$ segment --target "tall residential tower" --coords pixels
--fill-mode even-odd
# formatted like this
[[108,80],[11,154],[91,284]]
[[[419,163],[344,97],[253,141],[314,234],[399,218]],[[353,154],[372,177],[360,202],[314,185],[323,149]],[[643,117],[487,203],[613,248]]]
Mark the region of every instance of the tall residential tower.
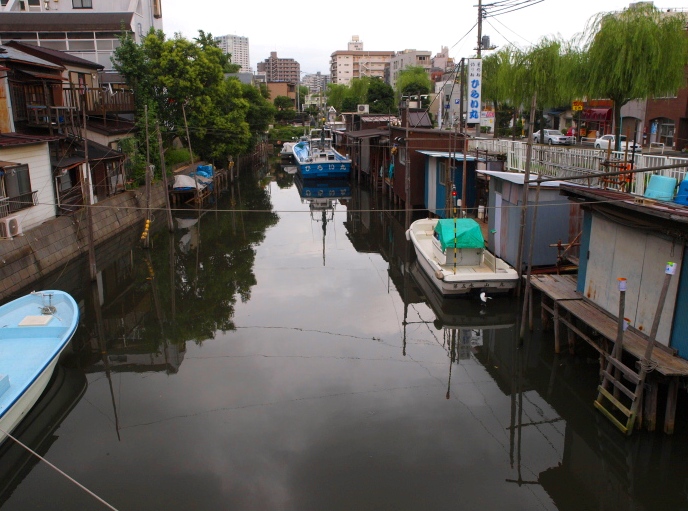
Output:
[[247,37],[232,35],[223,35],[225,36],[215,37],[215,40],[224,53],[231,55],[231,62],[241,66],[240,72],[250,72],[249,42]]

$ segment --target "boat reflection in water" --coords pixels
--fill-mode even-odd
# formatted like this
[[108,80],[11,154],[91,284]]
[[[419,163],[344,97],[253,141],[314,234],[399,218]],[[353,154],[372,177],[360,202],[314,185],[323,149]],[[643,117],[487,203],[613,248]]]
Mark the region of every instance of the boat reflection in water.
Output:
[[517,313],[512,301],[502,296],[489,299],[485,302],[477,300],[470,300],[442,297],[436,286],[430,281],[426,273],[420,266],[417,260],[410,265],[409,272],[436,317],[433,323],[436,329],[443,331],[443,340],[449,356],[450,364],[447,393],[446,398],[450,398],[451,370],[451,365],[460,361],[469,359],[473,350],[487,342],[492,342],[496,339],[495,330],[503,330],[504,336],[511,338],[517,319]]
[[[25,445],[43,457],[58,438],[55,432],[83,396],[87,387],[87,379],[83,371],[65,367],[58,364],[43,394],[14,430],[13,436]],[[0,506],[8,500],[14,490],[40,461],[39,459],[9,438],[0,446]]]
[[335,179],[303,179],[300,175],[296,175],[295,181],[298,192],[302,202],[309,205],[311,220],[317,222],[321,222],[323,235],[322,239],[323,247],[323,266],[325,266],[325,241],[327,230],[327,223],[333,220],[336,207],[338,203],[344,204],[351,199],[352,193],[350,184],[347,180]]

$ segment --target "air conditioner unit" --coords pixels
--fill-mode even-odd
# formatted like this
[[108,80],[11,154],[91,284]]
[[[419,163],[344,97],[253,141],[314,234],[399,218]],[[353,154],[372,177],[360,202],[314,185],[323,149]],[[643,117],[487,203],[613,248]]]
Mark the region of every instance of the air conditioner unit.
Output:
[[0,238],[11,239],[16,236],[23,235],[20,219],[16,216],[7,216],[9,217],[0,218]]
[[358,113],[369,113],[369,105],[365,104],[366,105],[358,105],[357,108]]

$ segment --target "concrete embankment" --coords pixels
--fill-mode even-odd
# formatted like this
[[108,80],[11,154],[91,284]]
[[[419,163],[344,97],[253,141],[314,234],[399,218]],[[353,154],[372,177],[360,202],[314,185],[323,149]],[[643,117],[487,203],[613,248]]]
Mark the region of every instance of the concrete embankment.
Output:
[[[59,269],[88,251],[88,225],[85,210],[81,209],[75,213],[50,220],[10,240],[0,240],[0,301],[8,298],[15,292],[29,285],[33,282]],[[139,225],[142,229],[146,214],[145,188],[140,188],[113,196],[93,206],[94,239],[96,246],[124,231]],[[165,207],[165,190],[161,182],[153,186],[151,196],[151,207],[156,208]]]

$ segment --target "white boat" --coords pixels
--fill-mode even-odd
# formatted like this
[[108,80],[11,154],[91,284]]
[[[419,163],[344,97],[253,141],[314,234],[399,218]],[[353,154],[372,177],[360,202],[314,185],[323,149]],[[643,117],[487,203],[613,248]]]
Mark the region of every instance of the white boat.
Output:
[[413,222],[407,232],[407,239],[413,243],[417,257],[420,266],[443,296],[464,295],[483,291],[488,294],[508,292],[516,286],[518,279],[517,271],[487,250],[479,224],[471,218],[451,219],[436,219],[427,218]]
[[294,156],[293,149],[297,142],[284,142],[281,150],[280,151],[280,155],[281,159],[290,159]]
[[60,355],[71,339],[78,325],[79,311],[77,304],[68,293],[56,291],[33,292],[0,307],[0,444],[5,440],[7,433],[11,433],[43,393],[52,375]]

